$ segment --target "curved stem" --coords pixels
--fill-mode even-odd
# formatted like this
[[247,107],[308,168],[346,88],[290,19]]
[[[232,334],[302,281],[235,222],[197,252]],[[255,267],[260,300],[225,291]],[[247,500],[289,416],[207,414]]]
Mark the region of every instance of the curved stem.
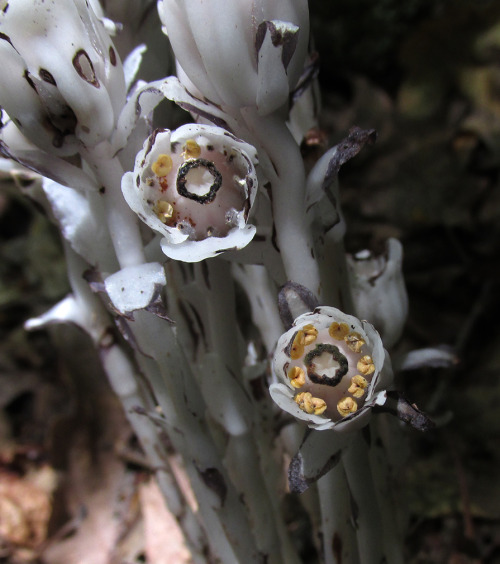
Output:
[[353,315],[355,314],[351,289],[349,284],[347,267],[347,261],[343,237],[339,239],[328,233],[325,237],[324,243],[319,253],[318,261],[321,273],[321,279],[327,281],[325,285],[323,298],[324,302],[339,308],[346,313]]
[[316,295],[319,295],[321,290],[318,264],[315,258],[311,231],[306,219],[305,206],[305,171],[299,148],[284,121],[275,115],[260,117],[253,108],[243,108],[242,113],[248,129],[256,141],[262,168],[271,184],[272,206],[277,242],[288,279],[304,285]]

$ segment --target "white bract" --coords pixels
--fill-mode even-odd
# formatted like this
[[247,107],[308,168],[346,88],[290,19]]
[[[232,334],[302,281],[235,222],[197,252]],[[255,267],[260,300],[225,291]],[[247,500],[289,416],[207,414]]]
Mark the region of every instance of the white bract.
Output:
[[85,0],[16,0],[0,11],[0,56],[3,78],[0,82],[0,104],[26,137],[37,146],[48,152],[62,156],[76,154],[79,140],[91,148],[109,137],[125,101],[125,85],[121,63],[105,27]]
[[236,108],[257,106],[260,115],[266,115],[287,103],[290,90],[295,86],[302,72],[307,53],[309,34],[309,21],[307,0],[285,0],[278,2],[266,2],[262,0],[213,0],[206,2],[199,0],[158,0],[159,14],[182,71],[178,76],[187,76],[200,92],[212,102]]
[[270,388],[271,396],[280,407],[297,418],[306,421],[310,427],[318,429],[345,429],[353,430],[367,423],[370,409],[373,405],[385,403],[385,395],[383,391],[392,375],[386,363],[386,354],[379,335],[372,325],[342,312],[334,307],[317,307],[312,313],[305,313],[296,319],[291,329],[281,336],[278,341],[273,363],[274,372],[280,382],[272,384]]
[[214,126],[190,124],[173,131],[157,130],[146,141],[142,150],[137,156],[134,171],[126,174],[122,182],[122,190],[127,203],[147,225],[164,236],[161,243],[163,252],[171,258],[188,262],[196,262],[228,250],[239,249],[247,245],[255,234],[255,227],[247,224],[248,216],[254,200],[257,188],[257,179],[254,164],[256,157],[254,148],[223,129]]

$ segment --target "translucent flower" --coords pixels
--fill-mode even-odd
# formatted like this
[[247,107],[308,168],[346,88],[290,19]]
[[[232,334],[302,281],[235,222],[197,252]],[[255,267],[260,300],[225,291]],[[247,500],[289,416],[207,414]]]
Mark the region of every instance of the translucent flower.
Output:
[[122,182],[122,190],[127,203],[147,225],[164,236],[161,243],[163,252],[171,258],[188,262],[196,262],[228,250],[238,249],[247,245],[255,234],[255,227],[246,223],[257,189],[257,179],[254,166],[256,159],[255,149],[223,129],[215,126],[188,124],[172,132],[168,130],[157,130],[146,141],[142,150],[137,156],[134,171],[126,174]]
[[76,154],[79,140],[90,147],[109,137],[113,130],[118,115],[125,101],[125,85],[121,63],[105,27],[85,0],[17,0],[9,3],[0,12],[0,56],[3,78],[0,82],[0,104],[22,132],[31,142],[48,152],[62,156]]
[[280,407],[297,418],[306,421],[310,427],[318,429],[356,429],[366,424],[372,407],[385,402],[384,390],[393,376],[379,335],[372,325],[331,307],[324,306],[299,316],[289,331],[282,335],[278,341],[273,363],[274,371],[280,382],[272,384],[270,388],[271,396]]
[[309,14],[306,0],[285,0],[278,2],[263,2],[259,0],[213,0],[206,2],[199,0],[159,0],[158,5],[159,14],[180,66],[189,79],[203,95],[215,103],[234,107],[257,106],[259,113],[265,115],[287,103],[290,90],[295,86],[302,72],[307,52],[309,33]]

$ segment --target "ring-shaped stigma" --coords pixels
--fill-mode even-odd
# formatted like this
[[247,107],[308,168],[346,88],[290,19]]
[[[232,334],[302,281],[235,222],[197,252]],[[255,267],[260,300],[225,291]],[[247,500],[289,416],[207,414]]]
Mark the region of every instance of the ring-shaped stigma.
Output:
[[[342,354],[338,348],[334,345],[323,343],[317,345],[314,350],[310,351],[305,357],[304,362],[306,366],[309,379],[316,384],[321,384],[331,386],[335,386],[339,384],[343,377],[349,371],[348,361],[346,357]],[[335,369],[335,375],[331,377],[321,374],[314,373],[315,368],[314,359],[322,356],[325,353],[329,354],[338,365]]]
[[[179,167],[176,184],[178,193],[182,196],[198,202],[198,203],[205,204],[210,203],[215,199],[216,195],[222,184],[222,175],[212,162],[205,159],[200,158],[198,159],[191,159],[185,162]],[[187,176],[190,171],[200,167],[206,168],[213,178],[213,182],[208,192],[203,195],[199,195],[191,192],[186,188],[187,180]]]

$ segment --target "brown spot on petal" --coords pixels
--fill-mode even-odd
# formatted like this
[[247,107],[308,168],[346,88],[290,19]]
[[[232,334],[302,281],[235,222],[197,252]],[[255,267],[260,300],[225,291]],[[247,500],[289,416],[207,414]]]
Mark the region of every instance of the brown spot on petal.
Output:
[[38,73],[41,80],[42,80],[55,86],[56,86],[56,82],[52,74],[47,70],[43,68],[40,68]]
[[117,62],[116,52],[112,46],[110,46],[109,49],[109,59],[112,66],[116,66]]
[[30,86],[36,93],[37,91],[36,86],[28,70],[26,69],[23,76]]
[[96,76],[93,64],[85,50],[81,49],[74,55],[73,61],[73,65],[79,76],[94,87],[99,88],[100,84]]
[[8,42],[12,47],[14,47],[11,40],[9,36],[4,33],[0,32],[0,40],[4,40]]

